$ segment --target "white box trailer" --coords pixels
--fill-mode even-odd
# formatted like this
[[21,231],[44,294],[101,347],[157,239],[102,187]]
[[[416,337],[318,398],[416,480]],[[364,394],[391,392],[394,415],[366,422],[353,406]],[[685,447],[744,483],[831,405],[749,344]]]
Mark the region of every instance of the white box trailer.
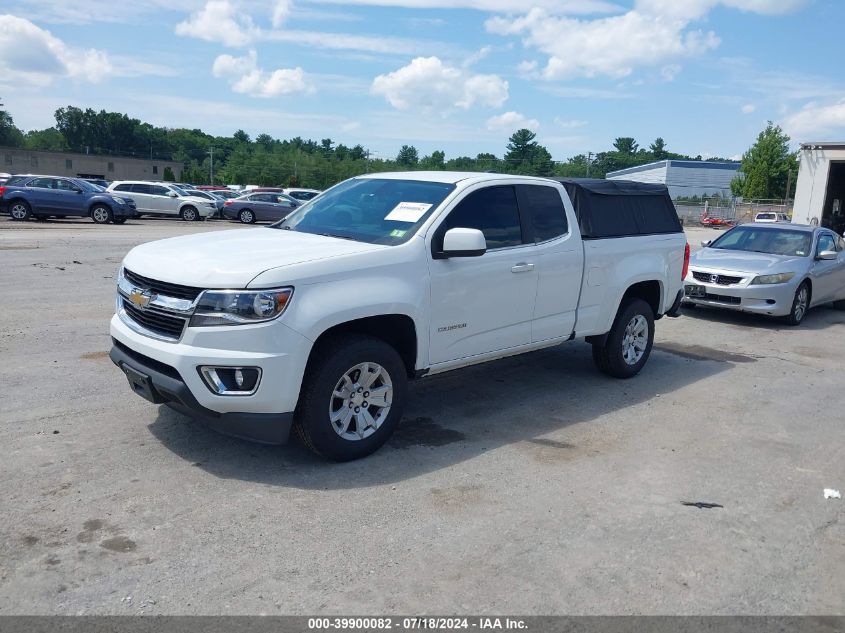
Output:
[[841,234],[845,231],[845,142],[801,143],[799,154],[799,168],[792,220],[792,223],[818,225],[828,227]]

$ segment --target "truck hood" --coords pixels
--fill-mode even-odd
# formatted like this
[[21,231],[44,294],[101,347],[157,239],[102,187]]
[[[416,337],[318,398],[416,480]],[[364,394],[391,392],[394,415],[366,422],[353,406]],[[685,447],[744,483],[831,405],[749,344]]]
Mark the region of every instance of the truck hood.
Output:
[[191,235],[165,239],[137,246],[128,253],[123,263],[126,268],[142,276],[181,285],[206,288],[245,288],[258,275],[268,270],[311,261],[385,249],[390,247],[292,231],[266,228],[252,228]]
[[807,257],[793,257],[735,250],[705,248],[693,254],[690,260],[690,267],[701,267],[742,272],[764,274],[774,274],[780,272],[794,272],[798,270],[802,270],[807,266]]

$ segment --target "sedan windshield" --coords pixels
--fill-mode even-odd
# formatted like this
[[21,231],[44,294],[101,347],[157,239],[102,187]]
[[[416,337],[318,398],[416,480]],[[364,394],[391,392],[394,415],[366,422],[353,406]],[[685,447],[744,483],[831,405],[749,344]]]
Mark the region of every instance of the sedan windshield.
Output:
[[797,257],[810,256],[813,233],[802,231],[783,229],[766,229],[750,226],[739,226],[726,233],[712,243],[710,248],[763,253],[784,256]]
[[344,182],[306,203],[282,221],[272,226],[277,228],[330,236],[376,244],[395,245],[407,241],[456,186],[452,184],[422,181],[368,178],[356,178]]

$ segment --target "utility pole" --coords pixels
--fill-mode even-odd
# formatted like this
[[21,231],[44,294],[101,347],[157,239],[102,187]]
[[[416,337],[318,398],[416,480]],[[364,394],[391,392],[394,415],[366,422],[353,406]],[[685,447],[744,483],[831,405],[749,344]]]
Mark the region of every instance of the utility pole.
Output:
[[592,152],[588,152],[587,159],[587,164],[586,177],[589,178],[590,176],[590,171],[592,160],[593,153]]
[[212,185],[214,184],[213,179],[214,179],[213,164],[213,146],[211,146],[209,151],[210,157],[210,184]]

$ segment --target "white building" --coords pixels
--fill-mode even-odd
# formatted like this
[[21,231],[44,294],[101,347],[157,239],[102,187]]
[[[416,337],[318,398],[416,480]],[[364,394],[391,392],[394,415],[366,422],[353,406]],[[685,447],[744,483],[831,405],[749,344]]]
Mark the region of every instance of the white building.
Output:
[[832,228],[841,234],[845,228],[845,142],[819,142],[801,144],[799,155],[799,166],[792,221],[801,224],[815,224]]
[[738,174],[741,163],[731,162],[718,162],[679,160],[665,160],[608,173],[605,178],[613,180],[628,180],[646,183],[658,183],[667,185],[670,195],[673,199],[681,197],[697,197],[714,196],[731,197],[730,183]]

